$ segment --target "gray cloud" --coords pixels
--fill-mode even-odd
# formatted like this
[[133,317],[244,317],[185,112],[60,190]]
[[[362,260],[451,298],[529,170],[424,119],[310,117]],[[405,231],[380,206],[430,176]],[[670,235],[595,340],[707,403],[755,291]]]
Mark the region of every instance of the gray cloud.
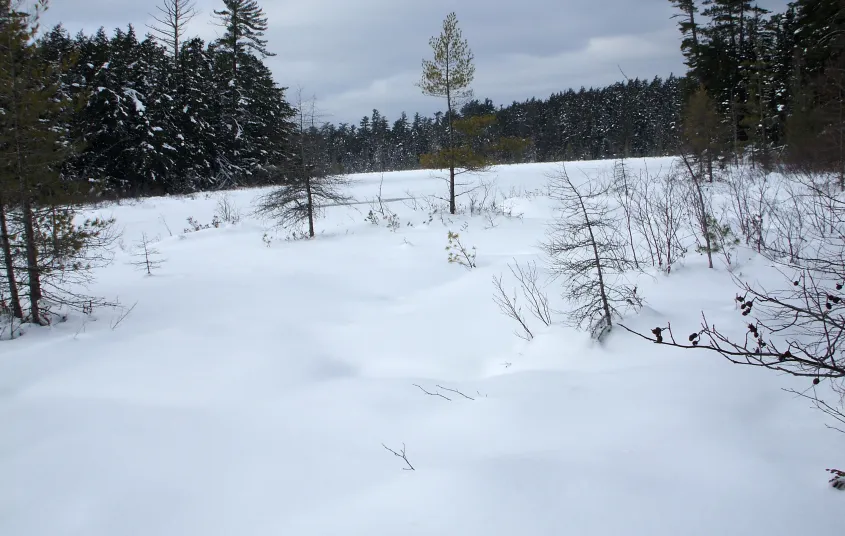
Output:
[[[302,89],[305,95],[315,95],[328,120],[356,122],[376,108],[393,120],[403,111],[430,114],[444,106],[439,100],[423,96],[413,84],[419,79],[421,59],[430,55],[429,38],[439,32],[444,16],[451,10],[456,11],[464,35],[476,56],[475,95],[503,104],[573,88],[605,85],[622,79],[620,68],[630,77],[649,78],[684,72],[673,8],[667,0],[526,0],[515,2],[493,2],[477,0],[429,0],[424,2],[392,0],[259,0],[269,18],[268,47],[278,55],[266,60],[280,85]],[[142,35],[155,7],[155,0],[56,0],[43,21],[49,26],[60,21],[73,33],[81,29],[90,34],[103,25],[108,31],[132,23]],[[189,29],[204,39],[216,38],[221,30],[213,24],[212,12],[223,4],[218,0],[197,0],[201,12]],[[759,3],[772,10],[781,10],[787,0],[769,0]]]

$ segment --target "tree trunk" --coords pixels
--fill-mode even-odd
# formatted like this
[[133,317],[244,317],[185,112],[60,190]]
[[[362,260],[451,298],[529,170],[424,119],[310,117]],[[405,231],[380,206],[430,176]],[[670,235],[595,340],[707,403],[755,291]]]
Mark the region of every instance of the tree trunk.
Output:
[[13,315],[17,318],[23,319],[23,311],[21,306],[13,262],[6,210],[5,201],[0,193],[0,245],[4,256],[5,268],[10,290],[10,307]]
[[447,103],[448,125],[448,143],[450,159],[450,164],[449,169],[450,173],[449,182],[450,193],[449,197],[450,201],[450,214],[456,214],[455,170],[455,165],[453,125],[451,91],[451,83],[449,67],[450,51],[447,50],[446,73],[446,89]]
[[590,237],[591,246],[593,250],[599,285],[599,289],[608,329],[612,328],[612,323],[611,312],[603,278],[603,273],[601,261],[595,237],[593,232],[589,214],[585,206],[580,193],[576,189],[576,194],[583,213]]
[[40,308],[40,300],[42,296],[40,281],[40,271],[38,263],[37,240],[35,233],[34,216],[31,201],[25,194],[22,206],[22,216],[25,235],[28,283],[29,287],[30,309],[31,322],[35,324],[43,325]]
[[314,217],[314,210],[312,190],[311,179],[310,175],[306,175],[305,179],[306,185],[308,216],[309,235],[311,238],[315,238]]

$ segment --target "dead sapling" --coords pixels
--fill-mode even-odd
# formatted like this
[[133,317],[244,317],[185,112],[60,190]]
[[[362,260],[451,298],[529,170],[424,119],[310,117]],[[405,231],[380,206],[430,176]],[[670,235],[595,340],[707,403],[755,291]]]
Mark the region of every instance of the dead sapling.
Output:
[[410,471],[415,471],[415,469],[408,459],[406,453],[406,448],[404,442],[401,451],[398,452],[388,447],[382,443],[382,445],[386,450],[390,452],[395,456],[400,458],[404,461],[407,466],[402,468],[403,470]]
[[153,271],[158,270],[166,260],[162,258],[160,251],[153,246],[155,242],[149,239],[146,233],[142,233],[142,237],[135,245],[135,251],[132,255],[135,260],[131,261],[130,264],[140,271],[145,271],[147,275],[152,275]]

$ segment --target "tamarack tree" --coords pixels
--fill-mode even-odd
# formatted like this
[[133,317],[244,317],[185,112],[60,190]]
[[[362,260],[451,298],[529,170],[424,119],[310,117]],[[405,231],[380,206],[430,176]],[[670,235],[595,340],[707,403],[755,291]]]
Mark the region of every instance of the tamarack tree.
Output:
[[611,330],[614,318],[621,318],[626,310],[639,307],[641,303],[636,287],[629,284],[623,274],[634,266],[627,256],[627,244],[621,237],[621,224],[607,203],[610,187],[595,180],[588,180],[583,184],[574,184],[564,168],[551,178],[550,187],[551,197],[560,203],[560,212],[548,232],[548,237],[543,247],[550,260],[552,276],[563,280],[564,296],[573,306],[568,315],[570,323],[579,328],[587,326],[594,338],[600,339]]

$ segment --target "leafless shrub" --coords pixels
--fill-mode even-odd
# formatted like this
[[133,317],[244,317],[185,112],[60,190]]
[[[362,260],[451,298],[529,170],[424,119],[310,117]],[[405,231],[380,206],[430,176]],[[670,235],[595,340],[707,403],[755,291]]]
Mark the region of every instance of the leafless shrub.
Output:
[[684,258],[687,251],[682,236],[686,202],[682,197],[682,187],[680,179],[674,171],[665,172],[659,171],[655,177],[647,174],[632,182],[634,191],[632,206],[634,228],[643,238],[653,265],[670,274],[674,265]]
[[229,194],[225,193],[222,197],[219,198],[216,206],[215,213],[216,220],[233,225],[239,224],[242,216],[239,210]]
[[[671,326],[653,328],[650,335],[636,334],[652,341],[681,348],[711,351],[720,354],[732,362],[759,367],[812,380],[805,391],[789,390],[797,395],[810,399],[816,407],[841,424],[845,424],[845,405],[842,400],[845,389],[845,360],[842,355],[845,332],[845,236],[838,231],[833,235],[828,232],[826,238],[813,237],[811,225],[807,230],[806,247],[792,249],[793,254],[776,260],[783,276],[783,283],[776,288],[767,288],[735,279],[740,291],[735,300],[741,313],[745,337],[734,338],[719,330],[702,315],[701,325],[685,341],[677,342]],[[825,201],[833,208],[833,229],[845,229],[845,204],[838,194]],[[776,237],[774,242],[788,244],[790,238]],[[821,391],[822,381],[829,382],[830,389]],[[788,227],[779,227],[777,232],[789,231]]]
[[397,214],[389,208],[388,204],[384,200],[382,196],[384,177],[382,173],[377,198],[369,202],[370,210],[365,220],[377,226],[383,221],[387,228],[395,232],[401,227],[401,223]]
[[582,184],[574,184],[563,167],[559,173],[551,177],[550,184],[553,198],[561,204],[559,215],[548,231],[544,248],[549,258],[553,277],[563,279],[564,296],[573,306],[568,315],[570,323],[577,327],[587,326],[593,337],[600,340],[612,327],[614,317],[621,317],[626,310],[640,307],[641,301],[634,287],[627,282],[624,273],[634,265],[627,257],[627,244],[620,237],[621,225],[608,204],[608,186],[595,179],[588,179]]
[[625,221],[625,228],[627,231],[634,267],[639,269],[639,261],[637,255],[637,247],[635,243],[633,231],[634,205],[635,206],[636,191],[630,181],[628,169],[623,159],[614,163],[613,180],[616,187],[611,190],[622,208]]
[[724,179],[729,191],[729,208],[733,219],[737,222],[738,228],[747,245],[755,248],[758,253],[762,253],[766,235],[763,221],[768,222],[768,204],[769,182],[765,173],[745,166],[741,166],[733,169]]
[[525,266],[520,265],[514,258],[514,264],[508,266],[512,274],[519,284],[524,298],[529,305],[529,310],[533,316],[547,326],[551,325],[552,321],[548,295],[539,283],[539,271],[538,273],[536,262],[530,262]]
[[797,263],[804,253],[804,249],[807,244],[808,229],[806,200],[793,184],[788,183],[782,186],[783,192],[768,200],[767,212],[769,216],[770,227],[772,238],[765,246],[767,256],[776,260],[784,259],[791,264]]
[[518,300],[515,288],[511,297],[503,287],[502,276],[493,276],[493,282],[496,292],[493,299],[502,313],[514,320],[519,324],[521,331],[514,331],[515,335],[527,341],[533,340],[534,336],[527,324],[520,305],[518,305]]

